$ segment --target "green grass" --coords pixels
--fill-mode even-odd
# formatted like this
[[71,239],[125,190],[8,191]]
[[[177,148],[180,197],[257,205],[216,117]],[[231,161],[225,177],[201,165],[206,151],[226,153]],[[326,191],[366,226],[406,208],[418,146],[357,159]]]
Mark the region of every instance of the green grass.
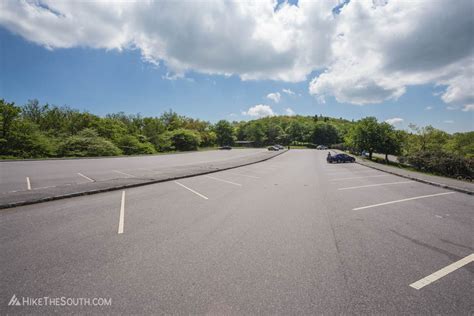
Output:
[[308,149],[308,147],[301,145],[290,145],[290,149]]

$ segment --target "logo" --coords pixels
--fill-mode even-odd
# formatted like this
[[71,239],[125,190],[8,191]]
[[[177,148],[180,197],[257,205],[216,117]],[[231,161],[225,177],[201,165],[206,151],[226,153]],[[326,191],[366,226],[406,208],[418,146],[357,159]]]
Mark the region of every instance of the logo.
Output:
[[14,294],[10,300],[8,304],[8,306],[20,306],[22,305],[19,300],[16,296],[16,294]]
[[91,298],[87,297],[67,297],[63,296],[59,297],[51,297],[47,296],[41,297],[24,297],[18,298],[14,293],[7,306],[112,306],[112,299],[110,298],[95,297]]

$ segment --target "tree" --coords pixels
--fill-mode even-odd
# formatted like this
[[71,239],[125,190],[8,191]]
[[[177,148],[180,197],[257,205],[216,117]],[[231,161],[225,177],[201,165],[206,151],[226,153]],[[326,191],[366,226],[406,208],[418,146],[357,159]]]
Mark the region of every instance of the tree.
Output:
[[61,143],[59,147],[59,156],[74,156],[78,157],[101,156],[114,156],[119,155],[122,153],[120,149],[111,142],[99,136],[95,130],[91,129],[84,129],[76,135],[71,136]]
[[309,124],[307,124],[301,120],[295,120],[289,125],[288,132],[291,141],[305,142],[308,140],[309,136],[311,133],[311,129]]
[[14,120],[17,119],[21,111],[21,109],[12,103],[5,102],[3,98],[0,101],[0,114],[1,134],[2,138],[6,139],[7,138]]
[[339,136],[338,131],[334,125],[330,123],[319,122],[314,125],[312,133],[311,140],[314,144],[330,146],[330,145],[335,144],[339,142]]
[[176,150],[187,151],[192,150],[196,150],[200,144],[201,141],[199,133],[195,131],[184,129],[178,129],[169,133],[169,137],[173,146]]
[[367,117],[356,122],[352,127],[348,133],[346,137],[346,143],[351,147],[355,149],[359,152],[365,150],[369,152],[369,159],[372,159],[372,155],[374,151],[381,147],[382,138],[380,136],[380,130],[379,125],[375,117]]
[[455,133],[447,142],[444,147],[445,151],[454,153],[461,156],[470,157],[474,157],[474,131],[463,133]]
[[279,143],[284,139],[284,134],[285,134],[283,130],[278,124],[272,122],[268,124],[267,129],[267,140],[268,144],[272,144]]
[[154,146],[150,143],[143,139],[140,141],[136,136],[132,135],[124,135],[117,140],[116,143],[123,153],[127,155],[148,154],[152,154],[156,153]]
[[380,140],[378,143],[378,147],[376,150],[381,153],[385,154],[385,160],[388,165],[388,161],[389,163],[388,156],[389,154],[396,155],[400,154],[401,149],[402,139],[401,133],[397,133],[392,125],[384,122],[379,125],[379,132]]
[[214,130],[216,134],[216,141],[219,146],[230,145],[234,143],[235,132],[233,127],[232,126],[228,121],[224,120],[220,120],[215,124],[214,129]]

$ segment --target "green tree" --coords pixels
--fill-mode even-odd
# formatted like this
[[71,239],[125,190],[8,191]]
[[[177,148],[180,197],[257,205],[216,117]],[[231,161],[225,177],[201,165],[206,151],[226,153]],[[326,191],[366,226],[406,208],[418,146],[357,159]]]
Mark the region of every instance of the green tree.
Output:
[[314,125],[312,133],[311,140],[314,144],[330,146],[330,145],[335,144],[339,142],[339,136],[338,131],[334,125],[330,123],[319,122]]
[[353,148],[360,152],[361,151],[365,150],[369,152],[369,159],[372,159],[372,155],[374,151],[381,147],[382,138],[381,138],[379,125],[375,117],[366,117],[356,122],[352,127],[346,136],[346,142],[348,146]]
[[4,140],[8,137],[11,127],[13,123],[18,117],[21,111],[21,109],[12,103],[5,102],[5,100],[1,98],[0,103],[0,117],[1,135]]
[[224,120],[220,120],[215,124],[214,129],[216,136],[216,141],[219,146],[229,145],[233,145],[235,136],[234,137],[235,132],[233,127],[228,121]]
[[176,150],[185,151],[196,150],[200,144],[201,141],[199,133],[195,131],[184,129],[178,129],[173,131],[169,134],[169,138],[171,141],[172,145]]
[[60,144],[58,152],[59,152],[60,156],[73,156],[77,157],[102,156],[113,156],[121,154],[121,150],[111,142],[99,136],[95,130],[91,129],[85,129],[76,134],[67,138]]
[[399,155],[401,151],[401,147],[403,139],[402,138],[402,134],[397,132],[391,124],[384,122],[379,125],[379,132],[380,140],[376,149],[379,152],[385,154],[385,160],[387,164],[389,162],[388,155]]
[[123,153],[127,155],[148,154],[152,154],[157,153],[153,145],[142,138],[141,140],[135,136],[131,135],[124,135],[119,138],[116,142],[117,146],[121,149]]
[[303,121],[304,120],[300,120],[296,119],[297,120],[292,121],[288,129],[288,133],[291,141],[306,142],[309,140],[311,133],[311,126]]
[[444,151],[451,152],[458,155],[468,157],[474,157],[474,131],[463,133],[455,133],[447,142],[444,147]]

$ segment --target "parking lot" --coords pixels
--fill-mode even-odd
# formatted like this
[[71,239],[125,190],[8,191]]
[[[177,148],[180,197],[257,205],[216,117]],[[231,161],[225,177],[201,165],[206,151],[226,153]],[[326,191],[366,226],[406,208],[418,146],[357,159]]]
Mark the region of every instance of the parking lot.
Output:
[[172,154],[145,156],[79,159],[69,159],[21,161],[2,161],[0,165],[0,193],[10,193],[27,190],[36,190],[59,186],[78,184],[86,184],[92,182],[123,178],[139,178],[148,177],[158,174],[167,168],[195,164],[218,162],[242,157],[251,156],[266,151],[262,149],[247,149],[243,150],[221,151],[207,151],[182,154]]
[[[412,181],[356,164],[326,164],[326,151],[292,150],[265,162],[211,174],[130,189],[62,200],[4,210],[0,212],[2,285],[0,312],[4,313],[25,312],[36,313],[94,311],[94,307],[27,307],[7,306],[12,295],[23,296],[111,297],[112,305],[98,310],[111,313],[248,314],[380,313],[397,314],[467,314],[473,310],[473,217],[474,201],[471,196]],[[130,176],[146,175],[146,168],[139,174],[136,164],[131,167],[125,162],[109,168]],[[195,162],[195,157],[182,155],[182,160],[172,162],[163,158],[163,165]],[[11,190],[17,185],[5,182],[1,190]],[[42,182],[39,186],[50,185],[46,177],[38,177]],[[100,174],[79,172],[86,177]]]

